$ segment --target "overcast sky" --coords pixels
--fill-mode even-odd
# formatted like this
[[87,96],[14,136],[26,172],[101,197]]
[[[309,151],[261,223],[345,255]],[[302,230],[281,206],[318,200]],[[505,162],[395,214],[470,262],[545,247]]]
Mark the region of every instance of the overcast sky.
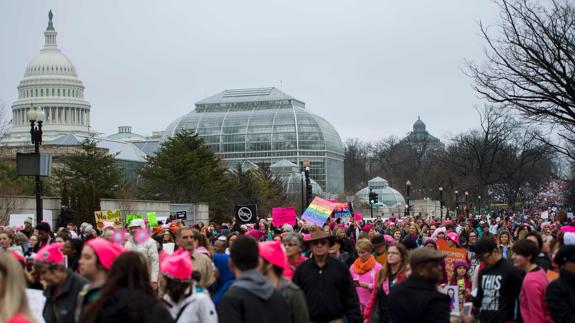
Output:
[[472,89],[472,81],[463,73],[466,59],[482,62],[484,43],[479,35],[479,21],[493,24],[499,12],[493,2],[485,0],[381,0],[367,1],[301,0],[279,1],[272,0],[184,1],[101,0],[97,1],[1,0],[0,7],[0,100],[8,108],[17,97],[17,87],[24,74],[25,67],[43,46],[48,10],[53,10],[59,48],[72,60],[86,88],[85,95],[91,106],[91,125],[94,130],[107,134],[115,133],[119,125],[132,125],[134,132],[149,136],[152,131],[163,130],[175,119],[192,110],[195,102],[226,89],[275,86],[306,103],[306,108],[330,121],[338,130],[343,140],[355,137],[366,140],[375,140],[391,135],[404,136],[420,114],[430,132],[441,139],[476,126],[479,122],[474,106],[482,103]]

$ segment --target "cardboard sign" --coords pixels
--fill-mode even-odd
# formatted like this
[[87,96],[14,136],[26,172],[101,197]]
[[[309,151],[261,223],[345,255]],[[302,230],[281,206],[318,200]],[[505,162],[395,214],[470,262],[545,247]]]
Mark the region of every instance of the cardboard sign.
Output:
[[115,210],[99,211],[94,212],[95,214],[96,225],[99,230],[102,230],[104,226],[104,221],[114,222],[114,226],[117,228],[122,228],[122,221],[120,212],[119,208]]
[[257,205],[253,204],[249,204],[251,205],[239,205],[235,207],[235,218],[237,223],[242,224],[253,223],[257,223]]
[[156,212],[148,212],[147,214],[148,224],[150,228],[158,226],[158,222]]
[[138,214],[128,214],[130,215],[126,215],[126,226],[130,227],[129,226],[132,220],[137,219],[143,219],[143,216]]
[[442,292],[449,296],[450,300],[450,309],[452,313],[459,313],[460,302],[459,299],[459,286],[453,286],[449,285],[442,288]]
[[306,221],[314,224],[317,226],[322,227],[325,222],[333,211],[335,207],[335,204],[327,200],[317,197],[315,197],[303,214],[302,219]]
[[273,208],[272,211],[272,222],[274,226],[279,227],[287,223],[287,224],[294,225],[296,224],[296,211],[294,207],[289,207],[285,208]]
[[467,251],[462,248],[449,248],[446,241],[442,240],[437,240],[437,246],[439,251],[446,255],[445,262],[448,280],[453,276],[454,270],[453,266],[456,261],[467,261]]

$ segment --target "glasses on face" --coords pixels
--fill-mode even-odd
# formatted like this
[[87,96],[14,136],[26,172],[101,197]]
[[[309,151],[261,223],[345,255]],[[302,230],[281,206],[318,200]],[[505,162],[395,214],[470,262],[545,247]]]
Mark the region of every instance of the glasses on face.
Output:
[[315,246],[316,245],[325,245],[329,242],[328,241],[327,239],[323,239],[319,240],[316,240],[311,242],[311,245]]
[[294,247],[299,246],[295,243],[284,243],[284,246],[287,247]]

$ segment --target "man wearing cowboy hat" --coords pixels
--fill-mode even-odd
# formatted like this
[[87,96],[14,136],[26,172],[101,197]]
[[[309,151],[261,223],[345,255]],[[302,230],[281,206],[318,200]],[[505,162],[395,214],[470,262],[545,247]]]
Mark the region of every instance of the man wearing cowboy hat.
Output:
[[312,257],[298,266],[294,274],[293,280],[304,292],[311,319],[314,322],[343,322],[344,316],[348,322],[363,322],[354,281],[347,267],[341,262],[329,256],[328,249],[335,242],[335,237],[324,231],[315,231],[303,242],[311,251]]

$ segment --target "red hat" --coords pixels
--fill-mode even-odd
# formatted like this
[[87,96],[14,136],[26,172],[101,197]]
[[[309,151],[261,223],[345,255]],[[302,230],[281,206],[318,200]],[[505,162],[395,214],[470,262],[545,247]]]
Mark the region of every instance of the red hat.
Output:
[[110,269],[115,258],[123,252],[123,248],[105,239],[101,238],[97,238],[87,241],[86,244],[87,246],[91,247],[98,257],[98,258],[104,269],[108,270]]
[[187,282],[191,282],[192,278],[192,262],[189,251],[185,251],[183,252],[177,252],[173,254],[166,257],[162,262],[160,267],[160,271],[163,275],[167,277],[178,281]]
[[268,241],[259,243],[259,254],[262,258],[271,263],[271,264],[284,269],[287,265],[287,258],[286,254],[285,249],[281,241],[277,240],[275,241]]
[[54,243],[56,244],[51,244],[44,247],[39,250],[34,259],[35,263],[45,264],[52,265],[60,265],[64,266],[66,264],[66,260],[62,252],[63,243]]
[[23,267],[26,267],[26,261],[24,257],[19,253],[15,251],[11,251],[10,253],[13,258],[20,262]]

